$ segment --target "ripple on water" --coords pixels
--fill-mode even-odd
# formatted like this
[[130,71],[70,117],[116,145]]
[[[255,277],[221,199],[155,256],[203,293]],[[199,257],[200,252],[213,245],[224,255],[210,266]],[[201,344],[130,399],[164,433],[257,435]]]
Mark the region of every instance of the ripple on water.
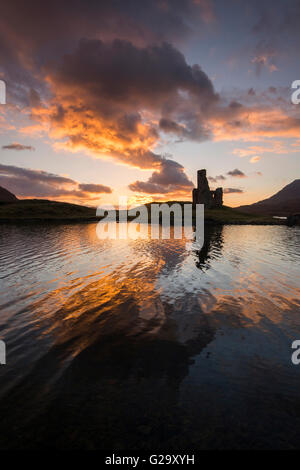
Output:
[[[246,432],[239,427],[246,406],[254,414],[254,400],[264,396],[277,407],[276,395],[290,398],[296,396],[296,384],[299,379],[299,371],[290,365],[290,343],[300,337],[300,229],[281,226],[231,226],[206,228],[203,248],[186,240],[98,240],[95,224],[62,226],[1,226],[0,233],[0,330],[8,345],[9,359],[7,366],[0,370],[1,394],[11,390],[15,401],[27,395],[47,403],[47,392],[52,397],[58,394],[61,409],[66,405],[64,395],[60,396],[59,390],[69,389],[72,408],[77,409],[79,397],[86,397],[93,390],[93,406],[86,411],[91,420],[96,420],[94,409],[98,409],[99,415],[108,417],[99,397],[104,397],[109,411],[113,413],[108,397],[113,396],[117,412],[123,417],[131,399],[148,416],[163,415],[168,408],[176,423],[170,422],[170,429],[185,426],[186,437],[193,442],[195,423],[209,422],[204,441],[213,447],[216,437],[214,413],[222,414],[225,428],[230,421],[236,426],[236,434]],[[275,440],[280,438],[269,415],[262,409],[257,412]],[[125,394],[118,396],[110,381],[118,384]],[[177,405],[185,415],[186,425],[182,424]],[[288,414],[293,410],[294,402],[285,404]],[[257,430],[250,418],[253,431],[248,430],[253,439]],[[134,443],[134,431],[129,429],[128,435]],[[285,422],[279,411],[275,419]],[[147,402],[147,390],[154,402]],[[102,425],[98,421],[95,428],[100,429]],[[101,384],[97,372],[104,378]],[[201,406],[204,399],[206,410]]]

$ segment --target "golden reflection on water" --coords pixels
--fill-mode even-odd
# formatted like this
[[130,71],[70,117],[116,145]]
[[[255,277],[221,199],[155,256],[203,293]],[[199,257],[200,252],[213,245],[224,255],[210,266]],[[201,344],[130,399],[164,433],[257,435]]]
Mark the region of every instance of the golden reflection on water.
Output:
[[[8,245],[4,254],[3,272],[9,255],[9,267],[17,277],[16,289],[8,292],[12,298],[9,309],[12,313],[12,323],[17,312],[22,312],[27,322],[43,336],[53,332],[57,336],[86,323],[92,327],[97,317],[102,315],[106,305],[119,307],[127,299],[131,299],[139,312],[138,321],[133,330],[136,334],[139,330],[148,332],[157,334],[169,317],[165,312],[165,304],[172,305],[172,311],[182,311],[184,315],[180,322],[192,321],[187,315],[196,303],[205,315],[220,317],[222,310],[232,319],[232,315],[245,325],[249,321],[256,323],[261,321],[262,316],[271,317],[273,323],[282,321],[285,311],[298,306],[300,280],[298,267],[299,251],[293,245],[299,243],[299,230],[294,236],[284,227],[257,227],[253,226],[207,227],[204,246],[200,250],[187,239],[177,240],[101,240],[97,238],[94,224],[83,226],[49,227],[45,234],[45,239],[41,240],[38,230],[34,231],[31,243],[19,258]],[[22,238],[31,237],[30,228],[24,235],[15,230],[17,252],[22,246]],[[8,289],[14,276],[8,276],[6,281]]]
[[[56,411],[49,405],[54,396],[65,420],[73,420],[67,412],[70,401],[74,416],[79,414],[78,403],[91,397],[93,404],[86,411],[98,434],[104,433],[103,422],[124,419],[130,429],[127,434],[109,427],[106,442],[115,444],[115,437],[133,443],[137,439],[136,430],[139,426],[157,427],[163,416],[169,427],[162,438],[159,432],[153,433],[153,440],[175,446],[177,441],[170,430],[186,428],[186,439],[200,442],[197,430],[202,419],[210,423],[211,433],[206,435],[206,446],[212,445],[215,427],[214,408],[234,419],[238,434],[242,411],[236,411],[235,402],[254,406],[256,391],[253,384],[270,400],[270,383],[276,393],[284,393],[290,397],[297,394],[298,370],[292,369],[290,361],[290,343],[300,337],[300,232],[298,228],[249,226],[206,227],[203,248],[189,240],[98,240],[94,224],[82,225],[31,227],[1,227],[1,286],[0,329],[8,345],[8,365],[0,370],[1,394],[10,393],[6,406],[12,417],[8,420],[21,419],[14,405],[24,399],[28,399],[28,412],[39,417],[46,406],[48,419],[56,420]],[[130,418],[125,413],[131,402],[138,402],[146,414],[142,420],[139,413]],[[50,436],[37,425],[42,439]],[[65,433],[63,442],[75,443]],[[95,436],[92,447],[100,446]],[[270,419],[268,414],[261,417],[264,421]],[[118,383],[119,392],[111,387]],[[90,436],[90,425],[86,424]]]
[[[108,303],[113,302],[118,307],[126,299],[132,298],[139,312],[139,321],[134,330],[147,328],[146,323],[156,319],[155,331],[150,324],[149,331],[157,333],[167,319],[164,304],[172,305],[173,310],[192,310],[195,302],[207,316],[223,310],[233,312],[243,321],[259,322],[262,315],[272,317],[272,322],[281,322],[285,311],[298,305],[300,280],[298,267],[299,253],[298,249],[299,235],[296,230],[294,238],[286,227],[254,227],[244,226],[207,228],[205,236],[205,243],[201,250],[187,240],[101,240],[97,238],[94,224],[82,226],[49,227],[42,241],[38,230],[34,231],[30,245],[17,257],[18,250],[23,248],[22,238],[31,237],[31,228],[23,235],[15,228],[16,250],[7,245],[4,253],[2,269],[6,272],[5,261],[13,273],[5,277],[11,300],[9,309],[12,313],[12,323],[17,312],[22,312],[27,322],[39,330],[42,335],[65,330],[66,325],[85,322],[84,316],[90,316],[92,311],[94,320],[89,319],[90,326]],[[18,279],[12,290],[12,279]]]

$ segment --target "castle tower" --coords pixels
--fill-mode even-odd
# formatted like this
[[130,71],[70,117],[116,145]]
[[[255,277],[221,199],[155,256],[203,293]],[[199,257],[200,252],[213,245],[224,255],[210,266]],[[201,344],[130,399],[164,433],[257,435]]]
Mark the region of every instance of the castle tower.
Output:
[[197,171],[197,188],[193,188],[192,196],[193,204],[204,204],[205,208],[209,209],[214,208],[218,208],[222,207],[223,203],[223,189],[218,187],[215,191],[211,191],[209,185],[206,175],[206,169],[202,169]]
[[206,170],[204,169],[202,169],[197,171],[197,188],[203,190],[201,191],[209,190],[209,186],[208,181],[206,175]]
[[219,208],[221,208],[223,205],[223,189],[221,186],[214,191],[214,207]]

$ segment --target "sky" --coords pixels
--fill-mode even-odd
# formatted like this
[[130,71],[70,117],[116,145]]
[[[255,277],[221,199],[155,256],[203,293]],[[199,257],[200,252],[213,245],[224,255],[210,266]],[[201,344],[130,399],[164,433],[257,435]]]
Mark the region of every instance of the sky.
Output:
[[225,204],[234,207],[255,202],[270,196],[300,176],[300,106],[291,102],[291,83],[300,78],[299,57],[300,33],[300,0],[125,0],[96,1],[73,0],[42,2],[35,0],[2,0],[0,23],[0,79],[6,82],[6,104],[0,105],[0,185],[22,198],[43,198],[95,206],[118,203],[119,196],[126,196],[132,205],[151,201],[190,200],[198,169],[206,168],[212,190],[223,186]]

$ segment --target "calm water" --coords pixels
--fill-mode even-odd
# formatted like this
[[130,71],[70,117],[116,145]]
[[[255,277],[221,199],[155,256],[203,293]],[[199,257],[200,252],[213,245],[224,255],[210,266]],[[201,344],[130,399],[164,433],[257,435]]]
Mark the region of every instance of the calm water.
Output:
[[211,228],[206,232],[206,243],[203,248],[183,240],[99,241],[96,236],[96,225],[58,226],[0,226],[0,337],[7,343],[7,366],[0,366],[0,447],[34,448],[38,447],[131,449],[274,448],[300,447],[300,367],[291,363],[291,342],[300,338],[300,229],[281,226],[231,226]]

